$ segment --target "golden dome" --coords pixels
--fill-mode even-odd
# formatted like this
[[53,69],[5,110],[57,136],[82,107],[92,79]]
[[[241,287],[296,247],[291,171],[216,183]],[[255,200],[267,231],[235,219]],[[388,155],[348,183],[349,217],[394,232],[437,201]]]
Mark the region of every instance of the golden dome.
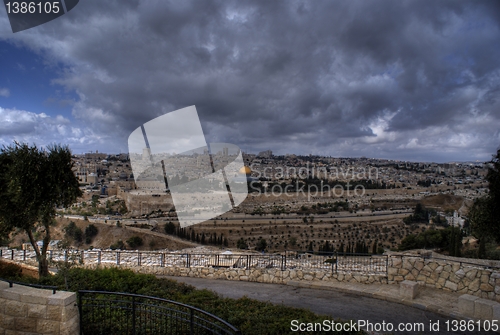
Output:
[[240,174],[251,174],[251,169],[247,166],[243,166],[239,171]]

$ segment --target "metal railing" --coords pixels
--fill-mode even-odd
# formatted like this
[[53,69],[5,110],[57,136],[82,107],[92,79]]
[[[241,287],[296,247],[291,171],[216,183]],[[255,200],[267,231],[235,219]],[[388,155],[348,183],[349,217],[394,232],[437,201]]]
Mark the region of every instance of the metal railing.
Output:
[[332,272],[333,273],[343,272],[350,273],[383,274],[387,274],[388,260],[388,255],[359,254],[332,252],[328,252],[286,251],[286,268],[314,269],[318,269]]
[[55,286],[49,286],[45,285],[33,284],[21,282],[0,278],[0,282],[1,281],[9,283],[9,287],[13,287],[14,284],[17,285],[25,286],[42,289],[47,289],[52,290],[52,293],[55,294],[57,289],[59,289]]
[[[290,269],[315,269],[336,272],[354,272],[370,274],[387,274],[388,255],[354,254],[331,252],[324,253],[320,252],[292,251],[287,251],[281,254],[260,254],[256,253],[234,254],[220,254],[212,253],[208,254],[188,253],[131,251],[111,250],[49,250],[47,256],[50,261],[60,261],[77,260],[82,264],[110,264],[127,267],[138,266],[181,267],[187,268],[196,267],[231,268],[247,269],[258,268],[271,268],[283,270]],[[19,261],[36,260],[36,256],[33,251],[17,250],[9,250],[0,255],[6,258]]]
[[78,290],[78,306],[80,314],[80,335],[110,335],[114,334],[127,335],[168,334],[187,334],[191,335],[212,334],[241,334],[239,330],[227,322],[214,315],[200,309],[174,301],[154,297],[132,294],[111,292]]

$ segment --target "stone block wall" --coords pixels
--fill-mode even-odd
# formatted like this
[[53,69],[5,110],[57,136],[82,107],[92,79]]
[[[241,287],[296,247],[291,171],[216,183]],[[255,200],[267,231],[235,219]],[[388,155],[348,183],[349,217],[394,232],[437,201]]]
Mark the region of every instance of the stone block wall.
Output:
[[479,265],[475,265],[444,259],[426,258],[418,256],[404,255],[389,257],[388,272],[388,283],[399,283],[405,280],[415,281],[422,285],[436,288],[459,293],[472,295],[500,302],[500,272],[496,269],[489,268]]
[[[205,267],[192,267],[188,268],[184,267],[170,266],[165,267],[157,266],[127,266],[127,268],[139,273],[170,276],[182,276],[215,279],[219,279],[268,283],[284,284],[290,281],[294,281],[315,282],[319,281],[328,282],[347,282],[369,284],[374,283],[387,284],[387,277],[384,275],[353,273],[333,273],[330,271],[318,270],[290,269],[282,270],[278,269],[254,268],[249,269],[227,268]],[[106,264],[106,267],[121,267],[113,264]],[[98,265],[90,264],[86,268],[94,268]]]
[[45,290],[17,285],[10,287],[8,283],[4,282],[0,282],[0,335],[7,335],[11,334],[22,335],[48,334],[55,335],[73,335],[79,333],[79,317],[78,308],[76,305],[76,293],[71,292],[57,291],[54,295],[52,290]]

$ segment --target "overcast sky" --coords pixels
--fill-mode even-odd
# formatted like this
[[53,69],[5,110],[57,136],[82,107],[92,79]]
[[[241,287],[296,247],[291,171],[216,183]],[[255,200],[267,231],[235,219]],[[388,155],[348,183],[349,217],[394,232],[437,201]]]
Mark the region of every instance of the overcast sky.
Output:
[[56,142],[69,145],[75,153],[94,151],[113,153],[128,152],[127,139],[131,132],[143,123],[173,110],[196,105],[207,142],[231,142],[250,152],[272,149],[274,153],[316,154],[338,156],[384,158],[417,161],[488,161],[500,145],[500,1],[367,1],[180,1],[82,0],[71,12],[49,23],[13,34],[4,7],[0,7],[0,144],[11,144],[15,140],[42,145]]

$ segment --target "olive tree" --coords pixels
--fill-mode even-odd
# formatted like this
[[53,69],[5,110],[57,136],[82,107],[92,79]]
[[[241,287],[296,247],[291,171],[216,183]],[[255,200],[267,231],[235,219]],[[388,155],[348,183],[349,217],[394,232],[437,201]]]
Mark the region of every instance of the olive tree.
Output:
[[[15,142],[13,146],[3,147],[0,151],[0,231],[4,234],[14,231],[25,231],[35,251],[39,267],[39,276],[48,276],[47,250],[51,239],[50,229],[55,217],[57,207],[66,207],[72,204],[81,194],[78,181],[72,170],[73,164],[69,147],[57,145],[49,146],[45,149]],[[40,248],[35,239],[34,232],[41,234],[43,243]]]

